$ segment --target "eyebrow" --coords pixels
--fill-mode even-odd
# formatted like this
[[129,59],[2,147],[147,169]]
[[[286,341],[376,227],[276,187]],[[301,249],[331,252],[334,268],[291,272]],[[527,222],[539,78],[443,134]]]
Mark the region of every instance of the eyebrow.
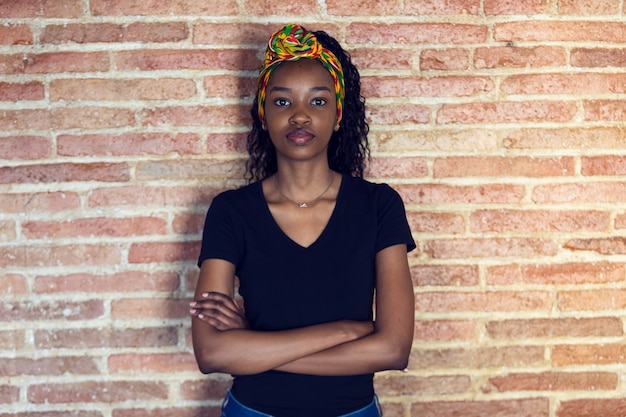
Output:
[[[275,91],[282,92],[291,92],[292,90],[291,88],[278,86],[274,86],[268,91],[271,92]],[[314,87],[310,88],[309,92],[326,91],[331,92],[331,89],[325,86],[317,86],[319,87]]]

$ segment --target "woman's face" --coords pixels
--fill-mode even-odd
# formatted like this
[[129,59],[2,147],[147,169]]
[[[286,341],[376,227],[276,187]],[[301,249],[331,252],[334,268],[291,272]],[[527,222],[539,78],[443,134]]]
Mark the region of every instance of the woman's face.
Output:
[[326,152],[331,136],[337,125],[337,115],[336,98],[333,80],[330,74],[318,60],[302,59],[294,62],[283,62],[272,74],[267,86],[265,106],[265,120],[264,127],[268,132],[273,143],[276,148],[278,160],[284,159],[295,160],[307,160],[315,158],[327,158]]

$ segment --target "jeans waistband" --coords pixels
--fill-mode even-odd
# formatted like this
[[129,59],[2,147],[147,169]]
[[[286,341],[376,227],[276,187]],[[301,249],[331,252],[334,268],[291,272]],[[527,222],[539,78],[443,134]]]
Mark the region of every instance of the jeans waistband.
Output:
[[[222,404],[222,412],[221,417],[272,417],[271,415],[257,411],[238,402],[229,390]],[[353,412],[339,416],[338,417],[382,417],[382,410],[378,401],[378,398],[375,396],[372,402],[367,406]]]

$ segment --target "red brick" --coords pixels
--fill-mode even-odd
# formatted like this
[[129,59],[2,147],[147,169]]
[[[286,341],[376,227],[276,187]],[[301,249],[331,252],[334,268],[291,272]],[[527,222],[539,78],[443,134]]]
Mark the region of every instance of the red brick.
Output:
[[[0,404],[4,404],[17,403],[20,397],[20,387],[16,386],[6,385],[0,385]],[[14,417],[16,414],[12,414],[9,416],[7,413],[6,417]],[[0,416],[4,416],[1,413]]]
[[9,414],[0,414],[0,417],[103,417],[102,413],[98,411],[73,410],[71,411],[35,411],[21,412]]
[[426,233],[449,234],[461,234],[466,230],[464,217],[455,213],[408,212],[407,215],[411,230],[415,233]]
[[175,262],[196,261],[198,256],[201,242],[193,241],[188,242],[168,242],[138,243],[132,244],[129,250],[128,260],[131,263]]
[[116,299],[111,302],[111,317],[115,319],[137,319],[141,318],[156,319],[179,319],[189,317],[189,299],[182,299],[160,298],[148,298]]
[[514,0],[484,0],[484,10],[486,15],[526,15],[547,14],[550,10],[549,0],[529,0],[521,2]]
[[[417,78],[395,77],[362,77],[362,92],[364,96],[369,97],[465,97],[475,95],[493,90],[494,84],[490,78],[486,77],[464,76],[447,76],[428,78],[421,77]],[[425,109],[421,111],[425,113]]]
[[475,233],[494,232],[500,233],[505,232],[556,232],[609,231],[611,220],[610,213],[599,211],[557,211],[535,210],[530,211],[522,210],[480,210],[470,214],[470,230]]
[[189,205],[203,205],[208,207],[214,196],[224,189],[206,187],[204,188],[187,186],[175,187],[124,186],[126,187],[102,188],[97,188],[92,191],[88,197],[88,207],[132,206],[131,207],[139,205],[143,207],[152,206],[161,208],[166,207],[184,207],[188,208]]
[[350,50],[351,60],[360,71],[367,69],[383,69],[406,70],[410,70],[412,66],[413,52],[410,50],[397,49],[389,50],[358,48]]
[[440,342],[463,341],[472,341],[476,339],[477,332],[475,322],[471,321],[455,320],[435,320],[433,321],[419,321],[415,323],[414,340],[425,342]]
[[371,107],[367,110],[367,119],[370,126],[375,125],[388,125],[411,124],[427,124],[430,120],[430,110],[427,106],[416,104],[397,104],[392,106],[382,105]]
[[573,291],[563,291],[559,293],[557,302],[560,310],[565,311],[600,311],[621,310],[626,308],[626,290],[618,289],[601,289],[597,290]]
[[50,53],[32,54],[0,55],[0,74],[40,74],[63,73],[79,73],[97,71],[109,71],[109,58],[106,52],[50,52]]
[[68,221],[59,222],[49,221],[28,221],[22,223],[22,231],[27,238],[32,239],[60,238],[86,236],[88,237],[107,236],[114,236],[119,237],[149,235],[161,235],[166,234],[167,221],[163,219],[155,217],[115,218],[105,217],[99,217],[95,218],[85,218]]
[[189,50],[178,49],[174,50],[167,49],[155,50],[143,49],[145,50],[121,51],[115,54],[116,67],[120,70],[134,71],[138,70],[147,71],[193,69],[198,70],[231,70],[235,71],[252,70],[260,68],[261,63],[257,55],[257,51],[248,49],[211,49]]
[[55,246],[46,245],[41,247],[37,246],[22,246],[0,247],[0,267],[12,267],[16,266],[27,267],[59,266],[80,265],[116,265],[120,263],[121,253],[117,245],[100,245],[78,244],[77,245]]
[[366,167],[366,176],[372,178],[408,178],[423,177],[428,174],[428,169],[426,159],[419,157],[373,157]]
[[111,288],[115,288],[116,292],[133,292],[138,291],[171,292],[175,290],[179,287],[179,279],[177,274],[173,272],[162,272],[148,273],[136,271],[126,271],[124,272],[114,273],[103,275],[83,274],[72,274],[57,276],[36,276],[34,284],[34,291],[38,293],[79,292],[83,292],[87,290],[92,293],[103,292],[110,292]]
[[396,44],[400,45],[411,44],[478,44],[486,42],[488,37],[488,26],[478,25],[446,23],[404,23],[388,24],[366,23],[351,23],[348,27],[345,40],[349,44],[369,44],[382,45]]
[[525,194],[524,190],[522,186],[502,184],[498,184],[479,186],[458,186],[442,184],[400,184],[395,187],[401,194],[406,204],[456,203],[470,204],[493,203],[513,203],[520,202],[523,198]]
[[40,109],[9,110],[0,112],[0,129],[11,130],[40,130],[44,131],[80,128],[86,130],[125,127],[135,125],[135,115],[133,111],[122,108],[88,107],[70,108],[56,107],[49,110]]
[[125,42],[149,42],[153,43],[166,42],[178,42],[187,39],[190,34],[186,24],[182,22],[160,23],[145,23],[140,22],[121,25],[109,23],[73,24],[57,25],[46,25],[40,36],[40,42],[50,44],[74,43]]
[[[332,16],[369,16],[373,15],[377,16],[400,15],[401,5],[399,0],[381,0],[374,2],[363,2],[355,4],[351,2],[343,0],[326,0],[326,6],[328,14]],[[313,11],[316,6],[315,3],[311,1],[312,9],[306,8]],[[263,1],[256,0],[255,4],[262,3]],[[264,1],[269,4],[275,4],[266,0]]]
[[195,358],[192,353],[170,353],[148,354],[130,353],[128,354],[116,354],[108,356],[107,365],[107,369],[112,373],[134,373],[138,372],[142,374],[151,373],[193,372],[198,370],[198,366]]
[[26,165],[11,167],[0,167],[0,183],[48,183],[57,182],[80,181],[121,182],[126,182],[130,180],[129,166],[125,163],[103,163],[97,162],[93,163],[76,164],[66,163],[35,165]]
[[465,265],[426,265],[418,264],[410,267],[414,285],[419,286],[472,286],[479,284],[479,271],[477,266]]
[[412,369],[426,370],[430,369],[439,370],[443,369],[452,372],[456,372],[460,369],[484,370],[494,368],[544,367],[548,365],[545,356],[545,348],[541,346],[510,346],[488,347],[477,347],[475,345],[467,348],[456,348],[425,350],[415,350],[411,353],[410,362]]
[[204,78],[203,83],[204,90],[206,97],[227,98],[251,98],[256,95],[257,87],[257,76],[218,75],[215,75]]
[[35,136],[9,136],[0,138],[0,159],[9,160],[31,160],[49,158],[51,154],[52,144],[50,138]]
[[622,93],[626,92],[626,74],[534,74],[532,75],[514,75],[506,78],[501,85],[501,89],[508,94],[567,94],[571,95],[592,94],[599,94]]
[[138,328],[113,328],[109,327],[70,329],[34,330],[34,345],[38,350],[55,349],[77,349],[110,348],[175,347],[178,343],[178,329],[174,327],[144,327]]
[[626,161],[623,156],[615,155],[602,155],[604,156],[586,157],[581,158],[581,173],[586,176],[607,176],[616,175],[621,176],[626,173]]
[[127,80],[117,79],[65,79],[53,80],[50,84],[50,100],[55,101],[65,100],[70,101],[96,101],[100,100],[107,101],[148,100],[182,100],[191,98],[197,93],[194,81],[190,80],[167,78],[157,79],[131,79]]
[[241,159],[217,162],[213,162],[205,160],[185,160],[159,161],[139,163],[136,169],[136,177],[139,179],[158,179],[162,180],[173,179],[179,180],[196,178],[206,180],[216,179],[217,180],[225,180],[233,178],[243,178],[245,170],[245,161]]
[[60,404],[83,403],[114,403],[126,401],[150,401],[166,399],[168,395],[168,386],[162,382],[151,382],[132,380],[134,381],[115,381],[105,382],[87,381],[71,383],[63,383],[33,384],[28,387],[27,399],[31,404]]
[[69,374],[80,375],[91,375],[100,373],[98,367],[93,358],[82,356],[58,356],[53,358],[46,358],[34,359],[21,357],[13,358],[3,358],[0,368],[0,375],[4,377],[14,377],[22,375],[44,376]]
[[209,153],[242,153],[246,152],[246,142],[247,134],[239,133],[225,133],[223,134],[208,134],[206,140],[207,145],[206,152]]
[[26,336],[24,330],[0,330],[0,349],[5,350],[13,351],[14,352],[23,351],[26,345]]
[[626,213],[619,213],[621,214],[617,214],[615,218],[615,222],[614,227],[617,229],[622,229],[626,228]]
[[251,119],[249,106],[239,105],[222,105],[218,106],[188,106],[166,107],[144,110],[142,117],[145,126],[190,126],[213,127],[221,127],[249,125],[251,123]]
[[53,192],[47,193],[17,193],[16,194],[4,193],[5,198],[0,199],[0,212],[9,213],[22,213],[35,212],[39,213],[48,212],[56,212],[80,208],[80,201],[77,194],[73,192]]
[[558,6],[558,13],[561,15],[577,15],[581,16],[600,15],[615,15],[620,14],[619,6],[619,2],[615,2],[603,0],[558,0],[557,4]]
[[[243,45],[251,45],[260,48],[264,48],[271,34],[281,27],[273,23],[266,24],[246,22],[244,23],[214,23],[198,22],[193,27],[193,44],[223,45],[234,46],[239,48]],[[317,30],[317,28],[308,28],[311,30]]]
[[411,407],[411,416],[429,417],[455,417],[459,416],[468,417],[483,417],[487,416],[500,417],[550,417],[550,402],[548,398],[532,398],[528,399],[524,399],[473,401],[438,401],[413,403]]
[[593,366],[611,364],[626,364],[626,346],[621,343],[614,343],[612,344],[576,345],[558,345],[553,347],[551,356],[553,365],[561,367],[563,366],[580,365],[591,365]]
[[83,13],[82,0],[57,0],[53,1],[45,0],[22,0],[18,1],[10,0],[0,0],[0,17],[7,18],[30,18],[34,17],[57,18],[75,18],[80,17]]
[[0,274],[0,295],[4,295],[25,294],[28,290],[28,284],[25,277],[22,275],[8,273],[10,274]]
[[59,320],[82,321],[100,318],[104,315],[104,309],[103,302],[99,300],[91,300],[82,302],[48,301],[4,303],[3,309],[3,313],[0,317],[0,321],[36,321]]
[[476,102],[457,104],[444,104],[438,112],[436,120],[438,124],[461,123],[508,123],[541,122],[567,122],[573,120],[577,110],[576,104],[572,102],[559,102],[536,100],[538,101],[506,102]]
[[42,83],[37,81],[33,81],[26,83],[16,83],[0,82],[0,101],[15,101],[38,100],[44,99],[44,88]]
[[187,133],[172,134],[168,133],[127,133],[118,135],[61,135],[57,137],[57,154],[66,156],[123,155],[165,155],[174,153],[179,155],[202,154],[201,139],[197,134]]
[[493,129],[477,129],[467,128],[460,130],[432,129],[423,130],[391,131],[387,130],[370,132],[369,136],[370,142],[377,152],[390,152],[395,153],[399,150],[405,152],[418,151],[423,152],[428,151],[449,152],[458,151],[463,152],[494,151],[500,148],[499,143]]
[[570,62],[572,66],[579,67],[585,67],[589,68],[598,67],[626,67],[626,50],[622,49],[589,48],[574,48],[570,54]]
[[494,339],[520,339],[525,340],[531,338],[558,338],[565,337],[569,338],[582,337],[616,337],[623,336],[624,332],[622,322],[619,318],[609,317],[603,318],[564,318],[513,320],[491,321],[487,323],[486,328],[487,334]]
[[510,47],[497,47],[477,48],[474,53],[474,66],[477,68],[499,68],[503,67],[514,68],[539,67],[562,67],[567,65],[567,57],[565,48],[561,47],[553,46],[521,47]]
[[[605,42],[622,43],[626,42],[626,24],[620,22],[578,21],[525,21],[499,23],[495,25],[494,32],[494,40],[501,42],[534,41],[555,42]],[[525,4],[523,3],[515,2],[515,4]]]
[[480,2],[479,0],[448,0],[443,2],[436,0],[404,0],[404,14],[413,15],[459,15],[475,15],[479,14]]
[[213,400],[221,400],[226,394],[231,385],[231,379],[223,377],[204,378],[199,380],[192,380],[182,381],[181,386],[181,395],[184,400],[203,401],[208,399]]
[[[270,0],[256,0],[254,1],[248,1],[244,2],[245,13],[254,16],[266,16],[271,15],[290,16],[301,16],[303,15],[318,16],[321,12],[317,1],[313,0],[304,0],[297,2],[284,2],[280,3]],[[278,27],[274,30],[277,30],[281,27]]]
[[538,203],[558,202],[561,203],[565,202],[592,203],[596,204],[604,202],[622,202],[626,201],[626,184],[620,183],[592,183],[556,184],[541,185],[534,188],[532,194],[532,201]]
[[524,291],[520,292],[512,291],[491,291],[487,292],[438,292],[416,293],[416,309],[420,312],[489,312],[502,311],[500,312],[513,311],[517,312],[526,311],[549,311],[551,307],[551,300],[548,292],[536,291]]
[[618,254],[622,254],[626,253],[626,238],[622,237],[609,237],[607,238],[571,239],[563,244],[564,248],[574,251],[580,250],[597,252],[605,255]]
[[614,100],[590,100],[583,102],[585,116],[585,120],[590,121],[618,121],[616,122],[626,121],[626,102]]
[[425,377],[409,375],[386,374],[376,379],[376,391],[378,395],[385,396],[409,396],[413,398],[421,396],[440,395],[448,395],[464,393],[470,391],[471,385],[471,377],[464,375],[442,376],[429,376]]
[[122,408],[114,409],[111,415],[113,417],[186,417],[217,417],[221,415],[221,402],[217,405],[209,406],[198,406],[159,408],[133,408]]
[[460,49],[453,48],[449,49],[425,49],[420,54],[420,70],[468,70],[470,63],[469,50],[465,49]]
[[582,151],[586,150],[605,149],[622,149],[623,145],[621,142],[623,135],[621,128],[617,127],[610,127],[597,126],[599,127],[581,128],[556,128],[552,129],[548,128],[537,129],[529,128],[513,130],[507,133],[502,143],[505,148],[510,149],[552,149],[556,150],[579,149]]
[[559,249],[559,245],[553,240],[534,238],[478,238],[474,239],[468,238],[457,238],[455,239],[443,239],[427,241],[424,248],[424,252],[428,254],[431,258],[440,259],[486,258],[503,257],[518,257],[555,256]]
[[180,0],[168,2],[164,2],[152,0],[127,0],[121,1],[99,0],[91,0],[90,4],[92,14],[96,16],[110,15],[121,16],[129,16],[136,15],[149,16],[153,15],[162,16],[217,16],[236,15],[238,10],[237,4],[236,0],[208,0],[199,2],[192,0]]
[[543,373],[515,373],[497,377],[490,378],[482,389],[486,393],[494,391],[502,392],[515,391],[589,391],[612,390],[617,388],[618,379],[616,373],[602,372],[545,372]]
[[[24,24],[15,24],[5,23],[0,26],[0,45],[29,45],[33,43],[33,34],[29,26]],[[0,8],[4,6],[0,0]],[[4,12],[0,9],[0,17]]]
[[202,233],[205,220],[205,213],[184,213],[176,215],[172,221],[172,228],[174,233],[182,235],[196,235]]
[[486,277],[488,285],[511,285],[519,283],[547,285],[598,284],[624,281],[625,266],[620,263],[599,262],[595,263],[584,263],[580,262],[564,263],[553,262],[549,264],[522,265],[518,264],[495,266],[488,268]]
[[567,157],[551,157],[547,158],[531,157],[515,157],[511,158],[501,157],[449,157],[435,159],[433,169],[433,177],[438,178],[458,177],[462,178],[475,176],[480,177],[549,177],[572,176],[575,172],[575,162],[573,158]]
[[561,401],[556,413],[556,417],[578,417],[601,416],[616,416],[626,415],[626,399],[621,398],[615,399],[608,398],[604,399],[596,399],[591,398],[587,399],[579,399],[567,401]]

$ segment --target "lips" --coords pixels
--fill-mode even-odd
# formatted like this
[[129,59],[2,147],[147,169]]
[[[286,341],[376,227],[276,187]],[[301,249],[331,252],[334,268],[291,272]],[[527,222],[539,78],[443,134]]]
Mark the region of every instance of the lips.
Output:
[[289,141],[298,145],[302,145],[307,143],[311,141],[315,136],[310,132],[305,129],[298,128],[291,131],[286,136]]

